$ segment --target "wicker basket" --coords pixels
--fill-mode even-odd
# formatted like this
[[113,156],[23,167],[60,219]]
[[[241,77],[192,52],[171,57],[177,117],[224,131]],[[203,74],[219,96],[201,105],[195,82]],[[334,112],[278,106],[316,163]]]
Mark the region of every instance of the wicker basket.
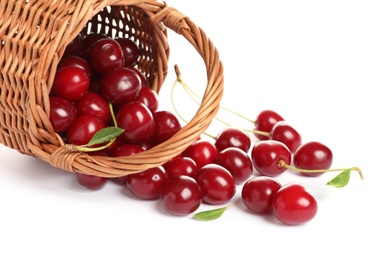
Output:
[[[6,146],[15,149],[24,154],[36,157],[60,169],[105,177],[118,177],[139,172],[162,164],[179,154],[199,137],[207,129],[218,110],[223,90],[223,67],[216,49],[204,32],[187,17],[164,2],[152,0],[71,0],[0,0],[0,72],[0,142]],[[57,66],[67,45],[82,31],[93,32],[103,32],[113,36],[130,37],[138,43],[142,53],[138,67],[147,77],[151,88],[159,92],[167,75],[169,50],[167,28],[182,36],[195,48],[204,61],[208,80],[200,107],[192,119],[178,132],[168,140],[150,149],[132,156],[124,157],[114,157],[94,156],[66,149],[60,136],[53,130],[48,117],[50,112],[49,95]]]

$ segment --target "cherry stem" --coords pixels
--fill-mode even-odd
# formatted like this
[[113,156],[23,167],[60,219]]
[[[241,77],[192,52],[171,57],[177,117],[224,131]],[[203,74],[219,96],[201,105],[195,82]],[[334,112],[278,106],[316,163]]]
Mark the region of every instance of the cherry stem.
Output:
[[350,169],[358,172],[360,176],[360,179],[363,180],[364,178],[363,174],[360,168],[359,167],[343,168],[325,169],[317,169],[313,170],[305,169],[300,169],[292,166],[288,164],[283,160],[280,160],[278,164],[278,167],[282,168],[283,167],[291,170],[308,173],[325,172],[332,172],[348,170]]
[[[174,86],[178,82],[181,84],[184,89],[194,102],[196,102],[200,106],[200,102],[196,99],[200,99],[202,98],[198,95],[190,88],[188,86],[184,81],[183,79],[178,65],[176,64],[174,68],[177,76]],[[268,137],[272,136],[269,132],[265,132],[252,129],[240,128],[238,128],[246,132],[250,132]],[[222,106],[220,106],[220,108],[225,110],[242,118],[254,124],[255,122],[239,113],[236,112],[226,107]],[[231,127],[232,125],[223,120],[218,117],[213,118],[215,119],[226,125]],[[179,114],[173,103],[172,103],[176,112],[182,119],[182,120],[186,122]],[[207,135],[211,137],[213,137],[212,136],[206,133],[205,134]],[[172,97],[172,92],[171,93],[171,100],[173,100]],[[173,91],[174,87],[173,86],[172,90]]]
[[[71,149],[81,152],[93,152],[103,150],[107,148],[113,144],[115,142],[116,138],[115,136],[113,139],[112,139],[106,144],[102,146],[96,147],[89,147],[89,145],[87,144],[83,145],[79,145],[75,146],[73,145]],[[113,107],[111,103],[109,103],[109,109],[111,116],[113,120],[114,127],[118,127],[117,124]]]

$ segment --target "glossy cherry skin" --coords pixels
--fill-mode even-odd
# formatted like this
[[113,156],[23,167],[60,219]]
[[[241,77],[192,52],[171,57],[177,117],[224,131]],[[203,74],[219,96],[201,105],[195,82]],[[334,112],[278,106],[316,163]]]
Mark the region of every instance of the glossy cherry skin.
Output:
[[153,114],[154,124],[154,130],[152,138],[152,142],[156,145],[161,143],[169,139],[181,129],[181,125],[179,120],[178,119],[172,112],[164,110],[157,112]]
[[[284,118],[279,114],[272,110],[262,110],[258,115],[255,121],[254,130],[261,131],[261,132],[270,133],[273,127],[276,123],[280,121],[284,121]],[[269,138],[268,136],[255,133],[255,136],[260,140],[268,140]]]
[[240,129],[231,127],[227,127],[220,131],[216,137],[215,145],[218,151],[221,151],[229,147],[235,147],[239,148],[245,152],[248,152],[251,146],[251,141],[249,136],[247,133]]
[[222,204],[228,202],[232,199],[235,194],[236,190],[236,184],[234,178],[228,170],[221,166],[213,163],[211,163],[206,165],[199,169],[197,173],[195,178],[201,189],[203,196],[203,201],[209,204],[217,205],[218,204]]
[[283,143],[288,147],[292,154],[293,153],[294,153],[297,148],[302,144],[302,138],[299,132],[288,123],[284,121],[280,121],[276,123],[271,131],[271,135],[270,139],[273,140],[279,141]]
[[59,96],[67,99],[71,101],[77,101],[83,97],[83,96],[88,90],[90,83],[90,79],[87,73],[82,69],[76,66],[64,66],[57,70],[53,83],[51,91],[51,96]]
[[281,187],[280,182],[275,179],[271,177],[265,176],[257,176],[250,179],[246,182],[244,184],[241,191],[241,197],[244,204],[248,209],[256,213],[263,214],[267,213],[272,212],[273,206],[272,202],[273,198],[276,193]]
[[194,160],[188,157],[178,156],[169,161],[163,165],[169,178],[178,177],[176,176],[184,175],[189,176],[195,178],[197,171],[197,166]]
[[134,101],[126,104],[121,108],[117,114],[117,121],[118,127],[124,129],[124,133],[122,134],[123,140],[132,143],[142,142],[145,141],[149,141],[153,134],[154,126],[154,121],[153,116],[149,109],[146,106],[146,105],[138,101]]
[[127,178],[127,186],[130,191],[137,197],[141,199],[148,200],[156,199],[160,198],[163,189],[168,179],[167,175],[164,168],[161,166],[157,166],[159,167],[154,167],[135,174],[129,174]]
[[[319,170],[323,169],[327,170],[331,167],[333,160],[333,156],[332,152],[329,147],[320,142],[312,141],[313,142],[308,142],[301,145],[296,151],[293,157],[293,162],[295,167],[300,169],[311,170]],[[302,171],[301,174],[309,176],[317,176],[322,174],[326,171],[311,172],[310,173]]]
[[222,166],[230,172],[234,178],[237,184],[241,183],[247,180],[251,177],[253,170],[253,166],[252,161],[248,154],[241,149],[237,147],[229,147],[219,152],[216,158],[215,163]]
[[77,55],[71,55],[62,58],[57,66],[57,69],[67,66],[76,66],[84,70],[90,78],[91,78],[93,74],[92,69],[89,63],[83,58]]
[[159,97],[156,91],[146,86],[142,86],[135,98],[135,100],[143,102],[150,110],[152,113],[156,113],[159,107]]
[[283,160],[286,164],[290,165],[292,158],[291,153],[286,145],[278,141],[272,140],[264,140],[260,141],[254,145],[251,152],[251,156],[254,168],[261,174],[267,176],[274,177],[279,175],[288,169],[279,165],[280,161]]
[[91,50],[94,43],[101,39],[107,38],[111,38],[107,35],[102,33],[90,33],[88,34],[82,35],[82,43],[83,49],[80,55],[82,57],[90,63],[91,61]]
[[76,172],[76,178],[79,184],[91,190],[98,190],[104,187],[108,180],[108,179],[103,177],[85,174]]
[[135,100],[136,95],[137,95],[141,88],[141,81],[139,77],[135,71],[131,69],[127,68],[120,68],[116,69],[113,69],[107,72],[102,78],[100,82],[100,92],[103,97],[107,99],[107,101],[115,105],[121,105]]
[[188,157],[192,158],[196,163],[198,169],[210,163],[214,163],[218,153],[217,149],[214,144],[207,140],[198,139],[186,149],[182,152],[182,155]]
[[115,39],[120,45],[124,54],[125,66],[132,66],[136,64],[140,55],[140,51],[138,47],[134,41],[129,38],[115,38]]
[[75,118],[72,124],[69,128],[66,133],[66,138],[70,144],[81,145],[87,144],[92,138],[94,134],[105,127],[105,124],[98,118],[92,115],[88,114],[84,114]]
[[[113,157],[117,157],[130,156],[144,151],[142,148],[137,145],[133,144],[123,143],[122,140],[119,139],[118,143],[116,143],[114,142],[115,145],[111,149],[109,152],[109,156]],[[127,184],[127,181],[128,175],[124,175],[126,176],[118,177],[118,179],[119,181],[125,184]]]
[[162,192],[161,198],[164,209],[169,213],[173,215],[182,216],[187,215],[196,211],[200,206],[202,202],[202,193],[198,184],[193,177],[182,175],[172,178],[168,179],[167,183]]
[[77,101],[75,105],[77,109],[78,115],[85,114],[90,114],[95,116],[102,120],[106,125],[109,121],[110,121],[111,117],[108,101],[99,94],[94,92],[88,92],[78,101]]
[[53,127],[54,131],[58,132],[57,133],[66,131],[71,126],[77,115],[77,110],[73,103],[70,101],[64,98],[60,97],[49,97],[50,103],[50,121]]
[[274,196],[273,201],[273,212],[276,218],[283,223],[289,225],[298,225],[303,224],[313,219],[317,213],[318,209],[318,205],[316,200],[313,195],[310,194],[302,184],[298,183],[288,183],[280,188]]
[[91,65],[94,71],[101,74],[104,74],[113,69],[120,68],[124,66],[124,55],[121,47],[119,43],[115,40],[111,38],[103,38],[94,42],[90,50],[89,56]]

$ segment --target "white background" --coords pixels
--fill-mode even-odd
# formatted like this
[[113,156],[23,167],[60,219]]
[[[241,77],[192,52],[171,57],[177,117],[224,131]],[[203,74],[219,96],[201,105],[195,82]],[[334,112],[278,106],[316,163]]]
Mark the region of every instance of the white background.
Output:
[[[238,201],[220,219],[210,222],[198,222],[190,216],[176,217],[165,213],[158,201],[139,201],[124,188],[112,182],[99,191],[89,191],[79,185],[72,174],[54,168],[34,158],[23,155],[0,144],[0,259],[224,259],[283,259],[345,259],[362,258],[389,259],[388,238],[390,227],[388,184],[389,180],[389,107],[387,89],[390,84],[390,21],[388,1],[349,1],[345,0],[311,1],[243,1],[199,0],[195,1],[169,0],[167,4],[181,11],[204,30],[218,49],[225,68],[225,87],[222,105],[253,119],[262,109],[272,109],[278,112],[300,132],[304,141],[318,140],[330,146],[334,155],[333,168],[359,166],[362,170],[366,180],[361,181],[356,172],[352,172],[350,184],[342,190],[324,186],[337,173],[327,173],[317,178],[303,178],[292,172],[287,172],[278,178],[279,182],[302,181],[318,200],[319,208],[317,216],[310,222],[300,226],[284,226],[271,217],[264,217],[247,212],[240,199],[240,185],[234,198]],[[175,79],[173,65],[178,64],[188,85],[201,94],[205,84],[205,73],[202,61],[187,41],[169,30],[171,51],[170,72],[160,94],[161,108],[171,108],[170,91]],[[233,125],[251,127],[247,122],[221,111],[221,116]],[[214,135],[223,126],[216,121],[208,131]],[[181,113],[191,112],[189,106],[179,106]],[[176,93],[182,101],[188,96]],[[199,210],[211,208],[203,205]]]

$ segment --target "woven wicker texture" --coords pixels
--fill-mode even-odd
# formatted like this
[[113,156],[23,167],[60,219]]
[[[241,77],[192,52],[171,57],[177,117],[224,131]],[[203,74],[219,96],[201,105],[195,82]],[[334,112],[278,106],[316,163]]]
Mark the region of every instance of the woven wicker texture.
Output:
[[[151,0],[70,0],[0,0],[0,72],[0,142],[5,145],[22,153],[36,157],[56,167],[73,172],[77,172],[106,177],[117,177],[139,172],[162,164],[180,153],[193,142],[207,129],[218,110],[223,90],[223,67],[216,48],[203,30],[182,13],[163,2]],[[48,116],[50,112],[49,95],[58,63],[66,47],[79,33],[102,32],[112,36],[130,37],[137,42],[141,50],[141,57],[138,67],[147,77],[151,88],[159,92],[167,74],[167,65],[169,56],[168,29],[184,37],[194,47],[204,60],[208,80],[200,107],[195,116],[173,137],[161,144],[141,153],[127,157],[114,157],[92,156],[84,153],[69,151],[51,125]]]

